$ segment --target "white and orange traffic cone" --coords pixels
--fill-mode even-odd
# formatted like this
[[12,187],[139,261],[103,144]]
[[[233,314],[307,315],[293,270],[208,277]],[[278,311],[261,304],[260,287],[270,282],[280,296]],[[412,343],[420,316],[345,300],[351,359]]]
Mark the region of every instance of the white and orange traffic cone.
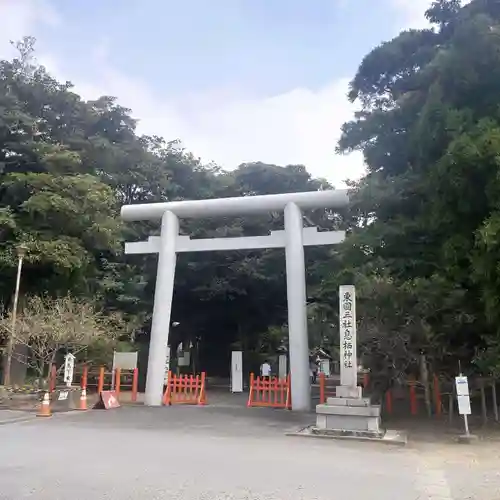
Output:
[[81,391],[80,402],[79,410],[87,410],[87,399],[86,390],[84,387]]
[[50,407],[50,400],[49,393],[45,392],[42,402],[40,406],[39,411],[36,416],[39,417],[51,417],[52,415]]

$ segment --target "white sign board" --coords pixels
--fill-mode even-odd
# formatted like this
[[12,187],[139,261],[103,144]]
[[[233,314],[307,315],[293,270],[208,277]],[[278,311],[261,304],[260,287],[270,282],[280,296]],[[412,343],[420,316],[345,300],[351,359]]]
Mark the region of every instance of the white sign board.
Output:
[[138,351],[132,352],[118,352],[114,351],[113,360],[113,371],[118,368],[125,370],[133,370],[137,368],[138,356]]
[[471,412],[470,398],[468,394],[467,396],[457,396],[458,410],[460,415],[469,415],[472,413]]
[[356,327],[356,310],[355,287],[352,285],[343,285],[339,287],[339,316],[340,338],[340,358],[341,386],[357,387],[357,370]]
[[231,364],[231,392],[243,392],[243,360],[242,351],[232,351]]
[[464,415],[470,415],[471,413],[470,396],[469,391],[468,380],[466,376],[459,376],[455,377],[455,381],[457,398],[458,408],[459,414]]
[[75,356],[70,353],[65,356],[64,373],[64,381],[67,387],[71,387],[73,381]]
[[122,370],[133,370],[137,368],[138,358],[138,351],[130,352],[120,352],[114,351],[113,356],[112,379],[112,387],[115,387],[115,370],[118,368]]
[[280,354],[278,360],[278,375],[280,379],[284,379],[287,377],[288,373],[287,360],[287,356],[284,354]]
[[457,396],[469,396],[469,393],[468,380],[466,376],[457,376],[455,378],[456,392]]
[[178,354],[178,356],[177,363],[178,361],[178,366],[189,366],[190,364],[190,353],[189,351],[185,351]]
[[58,398],[59,401],[67,400],[69,392],[67,391],[60,391]]
[[324,374],[326,377],[330,377],[331,373],[330,366],[330,361],[327,359],[320,361],[320,372]]

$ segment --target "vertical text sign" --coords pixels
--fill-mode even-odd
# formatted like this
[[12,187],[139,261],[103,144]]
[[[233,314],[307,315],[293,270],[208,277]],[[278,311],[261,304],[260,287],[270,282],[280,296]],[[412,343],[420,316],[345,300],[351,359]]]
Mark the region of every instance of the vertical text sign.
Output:
[[167,351],[165,366],[164,384],[166,385],[168,382],[168,374],[170,370],[170,347],[167,345],[166,349]]
[[341,386],[357,387],[357,364],[356,341],[356,314],[355,287],[352,285],[343,285],[339,287],[339,314],[340,336],[340,357],[341,379]]
[[75,357],[73,354],[69,353],[65,355],[64,374],[64,383],[65,381],[67,387],[71,387],[73,379],[74,373],[74,367]]

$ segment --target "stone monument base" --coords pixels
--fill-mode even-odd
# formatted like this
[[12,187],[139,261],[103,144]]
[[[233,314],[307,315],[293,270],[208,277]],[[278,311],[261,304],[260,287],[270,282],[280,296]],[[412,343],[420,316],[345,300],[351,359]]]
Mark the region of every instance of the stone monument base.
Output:
[[380,421],[381,407],[378,405],[371,405],[369,398],[355,397],[335,397],[333,398],[328,398],[326,404],[320,404],[316,406],[316,429],[322,431],[330,433],[335,432],[344,434],[349,433],[374,437],[382,437],[384,433],[380,426]]
[[373,433],[369,433],[354,431],[340,431],[319,429],[315,426],[308,426],[293,432],[288,432],[286,436],[304,437],[320,439],[329,439],[368,442],[399,446],[405,446],[407,443],[407,436],[405,432],[401,431],[390,430],[382,431],[382,435],[374,435]]
[[358,386],[354,387],[346,386],[337,386],[335,393],[337,398],[328,398],[331,399],[349,398],[352,399],[362,399],[362,387]]
[[316,406],[316,425],[301,430],[296,435],[322,438],[349,439],[367,441],[374,441],[391,444],[403,445],[407,443],[406,433],[398,431],[386,431],[380,427],[381,415],[381,405],[372,405],[369,398],[362,398],[362,387],[353,387],[341,386],[336,388],[336,397],[328,398],[326,404],[320,404]]

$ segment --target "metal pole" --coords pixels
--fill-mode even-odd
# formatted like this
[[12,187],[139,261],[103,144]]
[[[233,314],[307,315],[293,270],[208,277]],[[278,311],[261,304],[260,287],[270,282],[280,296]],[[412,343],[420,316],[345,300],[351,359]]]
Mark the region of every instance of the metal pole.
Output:
[[20,282],[24,255],[24,251],[19,248],[17,273],[12,314],[11,332],[8,339],[4,371],[4,385],[9,387],[11,378],[10,375],[12,363],[12,359],[15,342],[15,332],[17,316],[17,311],[20,287]]
[[463,417],[464,417],[465,433],[465,434],[468,438],[470,435],[468,422],[468,418],[467,414],[464,414]]

